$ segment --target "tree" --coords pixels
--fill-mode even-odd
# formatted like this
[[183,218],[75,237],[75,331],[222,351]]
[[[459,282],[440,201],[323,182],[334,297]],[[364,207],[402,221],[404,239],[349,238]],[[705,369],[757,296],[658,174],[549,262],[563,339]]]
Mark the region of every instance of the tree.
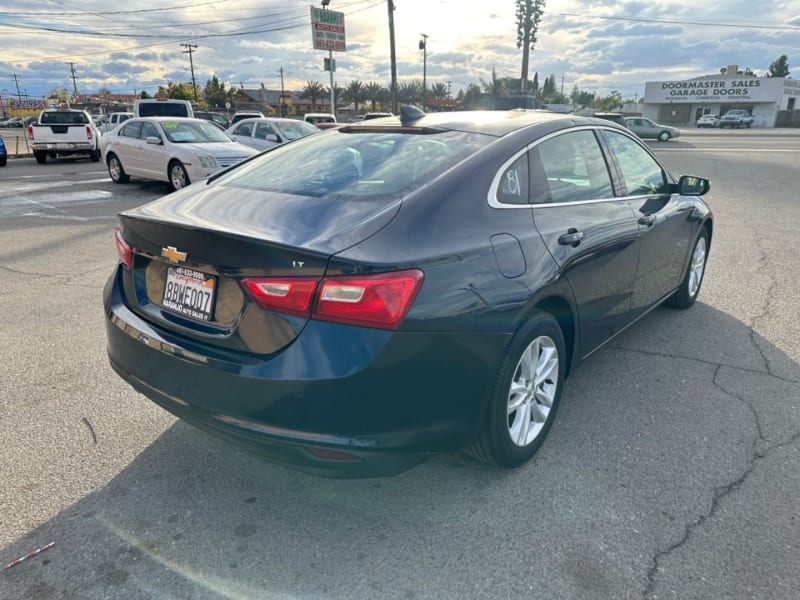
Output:
[[[333,89],[334,105],[331,109],[331,112],[334,112],[335,108],[339,104],[340,96],[342,96],[344,90],[338,84],[334,82]],[[331,87],[326,85],[325,89],[325,93],[330,97],[331,93]]]
[[192,100],[194,97],[194,93],[191,84],[185,83],[175,83],[168,80],[166,88],[160,85],[156,97],[160,98],[173,99]]
[[771,63],[768,70],[768,77],[788,77],[790,74],[787,55],[782,55]]
[[343,91],[343,99],[347,102],[353,104],[356,112],[358,112],[359,106],[365,99],[365,93],[364,84],[358,80],[351,80],[347,85]]
[[577,85],[575,85],[571,94],[570,98],[573,104],[576,105],[585,107],[590,105],[595,99],[595,94],[590,92],[580,90]]
[[523,51],[520,92],[525,94],[527,91],[529,56],[529,52],[533,50],[537,39],[538,28],[545,4],[545,0],[515,0],[516,4],[517,34],[517,49],[521,48]]
[[432,98],[437,99],[445,99],[449,97],[450,93],[448,86],[445,84],[440,82],[436,82],[431,86],[430,91]]
[[398,88],[397,93],[397,98],[399,103],[408,104],[418,103],[422,97],[422,83],[419,79],[414,81],[402,83]]
[[390,100],[390,94],[388,90],[378,82],[369,82],[364,88],[364,100],[370,102],[372,111],[376,111],[379,104],[383,104],[384,100],[388,97]]
[[534,94],[538,94],[539,90],[538,72],[535,72],[534,75],[533,81],[531,86],[531,90]]
[[477,109],[481,108],[481,100],[483,96],[480,87],[476,84],[470,82],[465,91],[459,92],[458,99],[459,103],[466,109]]
[[226,89],[224,82],[220,82],[215,74],[211,79],[207,81],[203,90],[203,97],[205,102],[208,107],[226,107],[227,102],[234,103],[238,92],[235,88]]
[[595,98],[594,107],[600,111],[616,111],[623,105],[621,93],[617,90],[612,90],[610,95],[608,97],[600,98]]
[[320,82],[314,81],[307,81],[302,91],[302,97],[310,99],[313,111],[316,107],[316,103],[317,99],[323,96],[325,92],[325,87]]

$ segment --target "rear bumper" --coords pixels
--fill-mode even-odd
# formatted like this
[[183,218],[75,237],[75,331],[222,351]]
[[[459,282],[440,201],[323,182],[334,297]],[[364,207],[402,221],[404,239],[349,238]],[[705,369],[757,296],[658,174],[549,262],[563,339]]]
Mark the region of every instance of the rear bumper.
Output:
[[109,360],[117,373],[140,392],[181,419],[286,466],[318,475],[337,477],[363,477],[393,475],[414,466],[433,453],[458,449],[474,440],[480,430],[498,365],[511,336],[506,334],[388,332],[311,320],[291,345],[268,357],[233,352],[223,357],[217,347],[205,352],[202,344],[164,331],[132,312],[123,301],[116,271],[106,286],[104,297]]
[[78,152],[88,152],[95,149],[93,144],[89,142],[82,143],[80,142],[49,142],[45,143],[32,143],[31,146],[33,151],[64,152],[69,152],[73,153]]

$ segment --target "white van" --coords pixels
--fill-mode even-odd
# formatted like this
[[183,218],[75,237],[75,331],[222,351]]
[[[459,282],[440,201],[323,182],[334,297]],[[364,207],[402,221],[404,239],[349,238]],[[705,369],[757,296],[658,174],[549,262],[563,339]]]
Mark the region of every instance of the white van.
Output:
[[148,99],[141,99],[134,102],[134,113],[136,117],[152,117],[156,116],[179,117],[194,117],[193,110],[190,102],[186,100],[170,99],[166,100]]

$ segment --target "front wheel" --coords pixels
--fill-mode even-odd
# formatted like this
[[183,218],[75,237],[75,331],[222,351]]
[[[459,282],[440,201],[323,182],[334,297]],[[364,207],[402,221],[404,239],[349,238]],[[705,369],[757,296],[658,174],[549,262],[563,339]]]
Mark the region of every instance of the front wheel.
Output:
[[683,309],[690,307],[696,300],[702,284],[708,252],[708,233],[706,229],[702,229],[696,240],[684,278],[679,288],[667,299],[667,305]]
[[484,428],[477,442],[465,449],[470,456],[487,463],[509,468],[520,466],[529,460],[541,446],[551,427],[562,393],[566,362],[565,345],[562,332],[558,324],[552,316],[543,312],[535,312],[518,332],[513,339],[499,371]]
[[670,133],[666,131],[662,131],[659,135],[658,138],[660,141],[665,142],[669,141],[671,137]]
[[168,175],[170,185],[173,191],[176,191],[189,185],[190,181],[187,172],[181,163],[176,160],[169,164]]

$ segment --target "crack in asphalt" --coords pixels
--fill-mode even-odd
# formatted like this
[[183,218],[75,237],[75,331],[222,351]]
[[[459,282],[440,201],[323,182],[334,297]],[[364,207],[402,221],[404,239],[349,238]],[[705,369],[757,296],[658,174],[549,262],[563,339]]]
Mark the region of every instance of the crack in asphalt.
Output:
[[[800,440],[800,431],[795,432],[788,440],[771,443],[764,433],[760,416],[753,404],[744,397],[728,389],[718,380],[721,369],[727,369],[742,370],[763,375],[763,372],[720,364],[684,357],[676,357],[716,366],[712,379],[712,385],[722,393],[743,403],[752,414],[756,430],[756,434],[751,444],[751,456],[745,469],[731,482],[714,488],[710,506],[708,511],[700,515],[693,521],[685,524],[682,538],[662,550],[658,550],[652,558],[646,575],[647,579],[647,585],[643,593],[643,598],[658,598],[653,595],[658,571],[663,560],[688,543],[694,533],[716,514],[723,499],[739,489],[756,467],[759,461],[763,460],[771,452],[779,448],[791,445]],[[766,372],[767,376],[783,381],[787,380]],[[760,451],[758,448],[760,442],[766,446]],[[789,383],[799,383],[789,379]]]
[[763,348],[757,340],[756,325],[758,321],[771,315],[772,293],[778,287],[778,283],[775,274],[770,272],[769,268],[769,260],[767,252],[760,247],[760,243],[763,242],[763,238],[759,238],[756,233],[755,240],[755,245],[759,253],[758,264],[760,268],[769,280],[770,284],[764,293],[764,299],[761,313],[752,317],[748,326],[749,334],[751,342],[758,352],[765,365],[766,370],[771,376],[773,372],[772,366]]

